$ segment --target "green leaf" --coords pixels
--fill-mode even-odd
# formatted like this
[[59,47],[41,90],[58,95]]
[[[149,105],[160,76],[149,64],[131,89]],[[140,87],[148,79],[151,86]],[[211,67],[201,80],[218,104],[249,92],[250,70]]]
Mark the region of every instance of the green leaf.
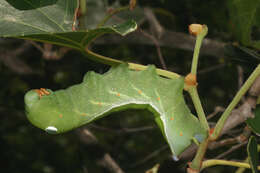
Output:
[[28,0],[2,0],[0,3],[0,32],[1,36],[9,37],[18,36],[22,36],[38,34],[58,33],[62,33],[72,31],[72,27],[73,25],[75,12],[78,5],[78,0],[46,0],[42,1]]
[[232,1],[228,1],[229,12],[231,21],[231,29],[232,33],[234,33],[238,40],[243,44],[247,46],[253,46],[257,48],[260,48],[260,46],[259,41],[255,41],[251,39],[252,29],[254,27],[260,27],[260,23],[259,22],[260,18],[259,13],[260,15],[260,0],[230,0]]
[[260,105],[257,105],[254,111],[254,118],[248,118],[246,121],[247,125],[250,127],[253,132],[259,135],[260,133],[260,125],[259,127],[260,121]]
[[137,27],[136,23],[134,21],[130,20],[122,24],[109,27],[100,28],[86,31],[69,32],[48,34],[39,34],[31,35],[20,37],[19,38],[27,39],[55,44],[68,47],[79,50],[80,51],[84,51],[87,45],[92,41],[98,37],[106,33],[117,33],[123,36],[135,30]]
[[93,72],[87,72],[82,83],[68,88],[69,89],[55,91],[47,90],[42,92],[43,96],[39,96],[39,91],[33,90],[29,91],[25,96],[25,100],[27,116],[31,123],[42,129],[52,133],[62,133],[73,129],[103,117],[109,113],[131,108],[140,109],[147,109],[152,113],[164,136],[169,144],[174,155],[178,155],[186,149],[191,143],[193,137],[201,142],[206,136],[206,132],[201,126],[196,117],[191,114],[185,103],[183,96],[184,78],[168,79],[160,77],[156,74],[156,68],[150,65],[145,71],[131,71],[125,63],[117,67],[113,67],[108,72],[103,75],[97,74]]
[[253,173],[257,173],[258,171],[257,167],[258,167],[259,160],[259,156],[257,148],[257,142],[254,136],[251,136],[248,143],[247,148],[247,149],[249,160],[250,165]]
[[21,0],[17,1],[13,0],[2,0],[0,3],[0,37],[15,37],[32,40],[50,43],[73,48],[82,51],[84,51],[87,45],[96,38],[106,33],[117,33],[121,35],[125,35],[135,30],[137,27],[136,23],[132,20],[124,22],[123,24],[110,26],[105,27],[96,29],[75,32],[72,28],[73,28],[75,23],[74,18],[78,4],[78,0],[47,0],[43,1],[27,0]]

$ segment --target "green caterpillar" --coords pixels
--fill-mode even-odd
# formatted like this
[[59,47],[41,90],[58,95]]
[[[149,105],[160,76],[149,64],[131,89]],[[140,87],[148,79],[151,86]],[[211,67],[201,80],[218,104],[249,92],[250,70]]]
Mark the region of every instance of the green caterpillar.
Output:
[[138,109],[148,109],[154,116],[156,121],[168,143],[174,155],[177,156],[187,148],[191,143],[192,139],[196,138],[197,140],[202,141],[206,136],[206,131],[201,126],[196,117],[191,114],[185,103],[183,96],[184,78],[172,79],[168,79],[158,76],[154,66],[149,66],[145,71],[135,71],[129,70],[127,64],[123,64],[116,67],[112,67],[108,72],[102,75],[92,72],[86,74],[82,83],[70,87],[64,90],[59,90],[54,92],[48,89],[32,90],[26,93],[25,97],[26,111],[28,118],[32,124],[48,132],[57,134],[71,130],[102,117],[112,112],[119,111],[123,109],[133,108]]

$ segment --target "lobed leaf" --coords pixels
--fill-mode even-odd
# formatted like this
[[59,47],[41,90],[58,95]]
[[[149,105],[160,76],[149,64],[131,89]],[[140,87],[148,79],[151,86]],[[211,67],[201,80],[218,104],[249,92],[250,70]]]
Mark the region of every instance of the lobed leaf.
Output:
[[10,37],[17,36],[24,36],[37,34],[60,33],[72,31],[72,27],[74,22],[74,17],[78,4],[77,0],[36,0],[2,0],[0,3],[0,36]]
[[259,127],[260,121],[260,105],[257,105],[254,111],[254,118],[248,118],[246,121],[247,125],[249,126],[252,131],[258,135],[260,134],[260,125]]
[[254,136],[251,136],[248,143],[247,147],[247,151],[250,165],[253,173],[257,173],[258,171],[258,167],[257,169],[259,161],[259,156],[257,148],[257,142]]
[[140,109],[147,109],[152,113],[164,136],[169,144],[172,151],[175,156],[179,155],[182,152],[191,144],[192,139],[196,139],[201,142],[206,136],[206,131],[201,126],[196,117],[191,114],[185,103],[183,96],[184,78],[172,79],[168,79],[160,77],[156,74],[156,67],[150,66],[144,71],[130,71],[125,63],[117,67],[113,67],[106,73],[102,75],[92,72],[86,74],[82,83],[70,87],[64,90],[53,91],[49,90],[30,90],[25,96],[25,100],[27,116],[31,123],[42,129],[52,133],[62,133],[91,122],[113,112],[131,108]]
[[116,33],[121,35],[125,35],[135,30],[137,26],[135,22],[131,20],[127,21],[122,24],[104,27],[95,29],[80,31],[74,31],[73,29],[76,23],[75,18],[78,6],[78,0],[44,0],[39,1],[31,0],[2,0],[0,3],[0,37],[14,37],[50,43],[73,48],[84,52],[86,46],[95,38],[102,35],[106,33]]
[[260,26],[260,21],[259,23],[260,17],[260,0],[230,0],[232,1],[227,1],[228,5],[232,28],[231,29],[239,41],[243,44],[247,46],[252,46],[259,49],[260,47],[260,40],[253,40],[252,36],[252,31],[253,27],[255,27],[259,28]]

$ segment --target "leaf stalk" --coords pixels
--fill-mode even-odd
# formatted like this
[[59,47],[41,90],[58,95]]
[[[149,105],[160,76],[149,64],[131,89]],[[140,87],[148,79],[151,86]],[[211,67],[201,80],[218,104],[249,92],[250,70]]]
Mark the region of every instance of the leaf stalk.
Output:
[[[202,163],[202,168],[200,169],[202,169],[213,166],[220,165],[234,166],[235,167],[246,168],[250,169],[250,167],[251,169],[250,164],[242,162],[230,161],[225,160],[209,159],[211,160],[207,160]],[[260,166],[258,166],[258,170],[260,170]]]
[[[124,63],[128,63],[127,62],[125,62],[108,57],[95,53],[88,49],[88,46],[83,53],[90,59],[112,66],[117,65]],[[165,70],[157,68],[156,69],[157,74],[171,79],[175,79],[181,77],[179,74]],[[129,63],[128,64],[129,69],[138,70],[144,70],[148,67],[147,66],[133,63]]]
[[192,62],[191,73],[196,76],[197,72],[198,61],[199,57],[200,48],[202,44],[202,42],[204,38],[207,34],[208,33],[208,29],[206,25],[202,25],[202,31],[199,33],[198,34],[196,37],[195,49],[194,50]]
[[221,117],[218,121],[215,127],[214,131],[210,137],[211,140],[216,140],[220,134],[222,129],[223,129],[225,123],[231,112],[239,102],[241,99],[245,94],[248,90],[255,80],[260,74],[260,63],[255,69],[238,92],[233,99],[221,116]]
[[[191,170],[193,170],[193,172],[200,172],[202,165],[202,161],[206,152],[209,141],[207,138],[206,140],[205,140],[200,144],[197,152],[195,157],[190,165]],[[189,169],[188,167],[188,171],[189,173]]]
[[[188,91],[191,97],[193,103],[195,107],[199,120],[203,127],[207,130],[209,130],[209,126],[207,120],[198,94],[197,87],[198,86],[194,85],[189,87],[188,86]],[[202,44],[202,42],[205,36],[207,35],[208,29],[206,25],[202,25],[202,29],[201,31],[197,33],[196,40],[196,42],[193,57],[191,69],[191,74],[195,76],[195,80],[196,78],[197,70],[199,55],[200,48]]]

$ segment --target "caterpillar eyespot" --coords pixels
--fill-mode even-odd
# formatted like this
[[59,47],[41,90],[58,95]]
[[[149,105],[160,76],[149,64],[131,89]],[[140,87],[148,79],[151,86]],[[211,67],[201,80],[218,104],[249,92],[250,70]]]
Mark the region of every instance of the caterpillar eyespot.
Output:
[[174,161],[179,161],[179,158],[177,156],[173,155],[172,157]]
[[57,128],[53,126],[50,126],[46,128],[45,131],[51,134],[56,134],[58,130]]

